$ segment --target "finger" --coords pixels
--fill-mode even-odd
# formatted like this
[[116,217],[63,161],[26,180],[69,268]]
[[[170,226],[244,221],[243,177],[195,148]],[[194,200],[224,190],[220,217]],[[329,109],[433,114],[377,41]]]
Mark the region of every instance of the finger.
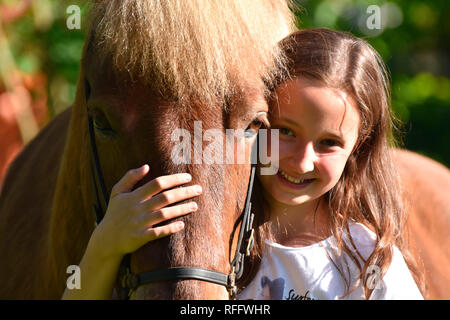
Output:
[[191,186],[178,188],[163,192],[146,201],[142,203],[142,209],[148,212],[155,211],[172,204],[198,196],[202,193],[202,188],[198,185]]
[[161,176],[154,179],[133,191],[133,195],[142,201],[150,198],[156,194],[168,189],[190,182],[192,179],[191,175],[187,173],[180,173],[178,174],[174,174],[165,176]]
[[145,237],[146,237],[148,241],[151,241],[171,235],[184,229],[184,223],[181,221],[177,221],[167,225],[159,227],[153,228],[149,228],[144,231]]
[[127,172],[112,189],[111,196],[112,197],[120,193],[127,192],[129,192],[139,180],[141,180],[149,171],[149,166],[146,164],[138,168],[127,171]]
[[186,203],[170,207],[163,208],[159,210],[144,215],[143,223],[148,227],[150,227],[161,222],[179,217],[194,212],[198,209],[198,205],[194,202],[189,202],[191,203]]

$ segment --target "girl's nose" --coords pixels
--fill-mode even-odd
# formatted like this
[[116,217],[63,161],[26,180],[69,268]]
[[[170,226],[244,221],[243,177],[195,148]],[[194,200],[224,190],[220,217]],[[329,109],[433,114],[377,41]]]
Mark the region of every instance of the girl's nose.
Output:
[[315,153],[313,143],[307,143],[302,145],[298,145],[295,151],[291,157],[291,163],[296,170],[302,174],[309,172],[314,171],[315,163],[317,158]]

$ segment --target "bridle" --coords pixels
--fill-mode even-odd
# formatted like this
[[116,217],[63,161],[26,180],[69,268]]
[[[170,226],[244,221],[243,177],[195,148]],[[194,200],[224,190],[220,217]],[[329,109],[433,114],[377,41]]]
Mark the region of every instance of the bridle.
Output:
[[[242,277],[244,269],[244,258],[250,254],[254,244],[254,230],[252,227],[254,215],[251,211],[251,202],[256,166],[256,161],[252,161],[250,176],[244,210],[238,220],[242,220],[236,249],[234,257],[231,263],[231,270],[229,274],[207,269],[195,267],[174,267],[166,269],[153,270],[137,274],[131,273],[130,259],[131,255],[129,254],[124,257],[120,266],[117,286],[119,298],[124,299],[130,298],[132,294],[139,286],[150,283],[159,281],[178,280],[199,280],[225,286],[231,299],[235,298],[237,291],[236,282]],[[93,121],[88,112],[87,101],[90,93],[89,84],[85,80],[86,113],[87,111],[89,136],[91,148],[90,163],[92,182],[94,187],[95,201],[93,208],[97,225],[102,221],[108,205],[109,196],[107,194],[99,159],[95,136]],[[252,160],[257,155],[258,137],[252,150]],[[101,195],[103,201],[99,200]]]

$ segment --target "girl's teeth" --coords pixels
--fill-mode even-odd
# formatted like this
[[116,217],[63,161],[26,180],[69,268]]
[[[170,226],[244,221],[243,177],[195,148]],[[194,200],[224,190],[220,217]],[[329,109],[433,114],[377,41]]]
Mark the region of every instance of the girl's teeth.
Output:
[[284,172],[280,170],[281,175],[287,180],[293,183],[298,184],[303,183],[307,180],[305,179],[296,179],[292,177],[291,177]]

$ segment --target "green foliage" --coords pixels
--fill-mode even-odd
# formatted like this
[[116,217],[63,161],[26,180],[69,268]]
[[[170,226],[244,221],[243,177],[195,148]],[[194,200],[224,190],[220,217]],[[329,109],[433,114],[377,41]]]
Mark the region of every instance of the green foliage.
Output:
[[[48,106],[51,116],[55,115],[71,105],[74,99],[80,66],[80,62],[85,36],[86,22],[83,15],[87,7],[87,0],[78,1],[34,0],[30,8],[26,10],[25,14],[15,21],[5,24],[4,29],[16,67],[21,71],[28,74],[34,74],[41,71],[47,76]],[[78,5],[81,10],[81,29],[69,30],[65,23],[70,14],[65,11],[69,5]],[[9,1],[5,3],[13,8],[18,6],[19,1]]]

